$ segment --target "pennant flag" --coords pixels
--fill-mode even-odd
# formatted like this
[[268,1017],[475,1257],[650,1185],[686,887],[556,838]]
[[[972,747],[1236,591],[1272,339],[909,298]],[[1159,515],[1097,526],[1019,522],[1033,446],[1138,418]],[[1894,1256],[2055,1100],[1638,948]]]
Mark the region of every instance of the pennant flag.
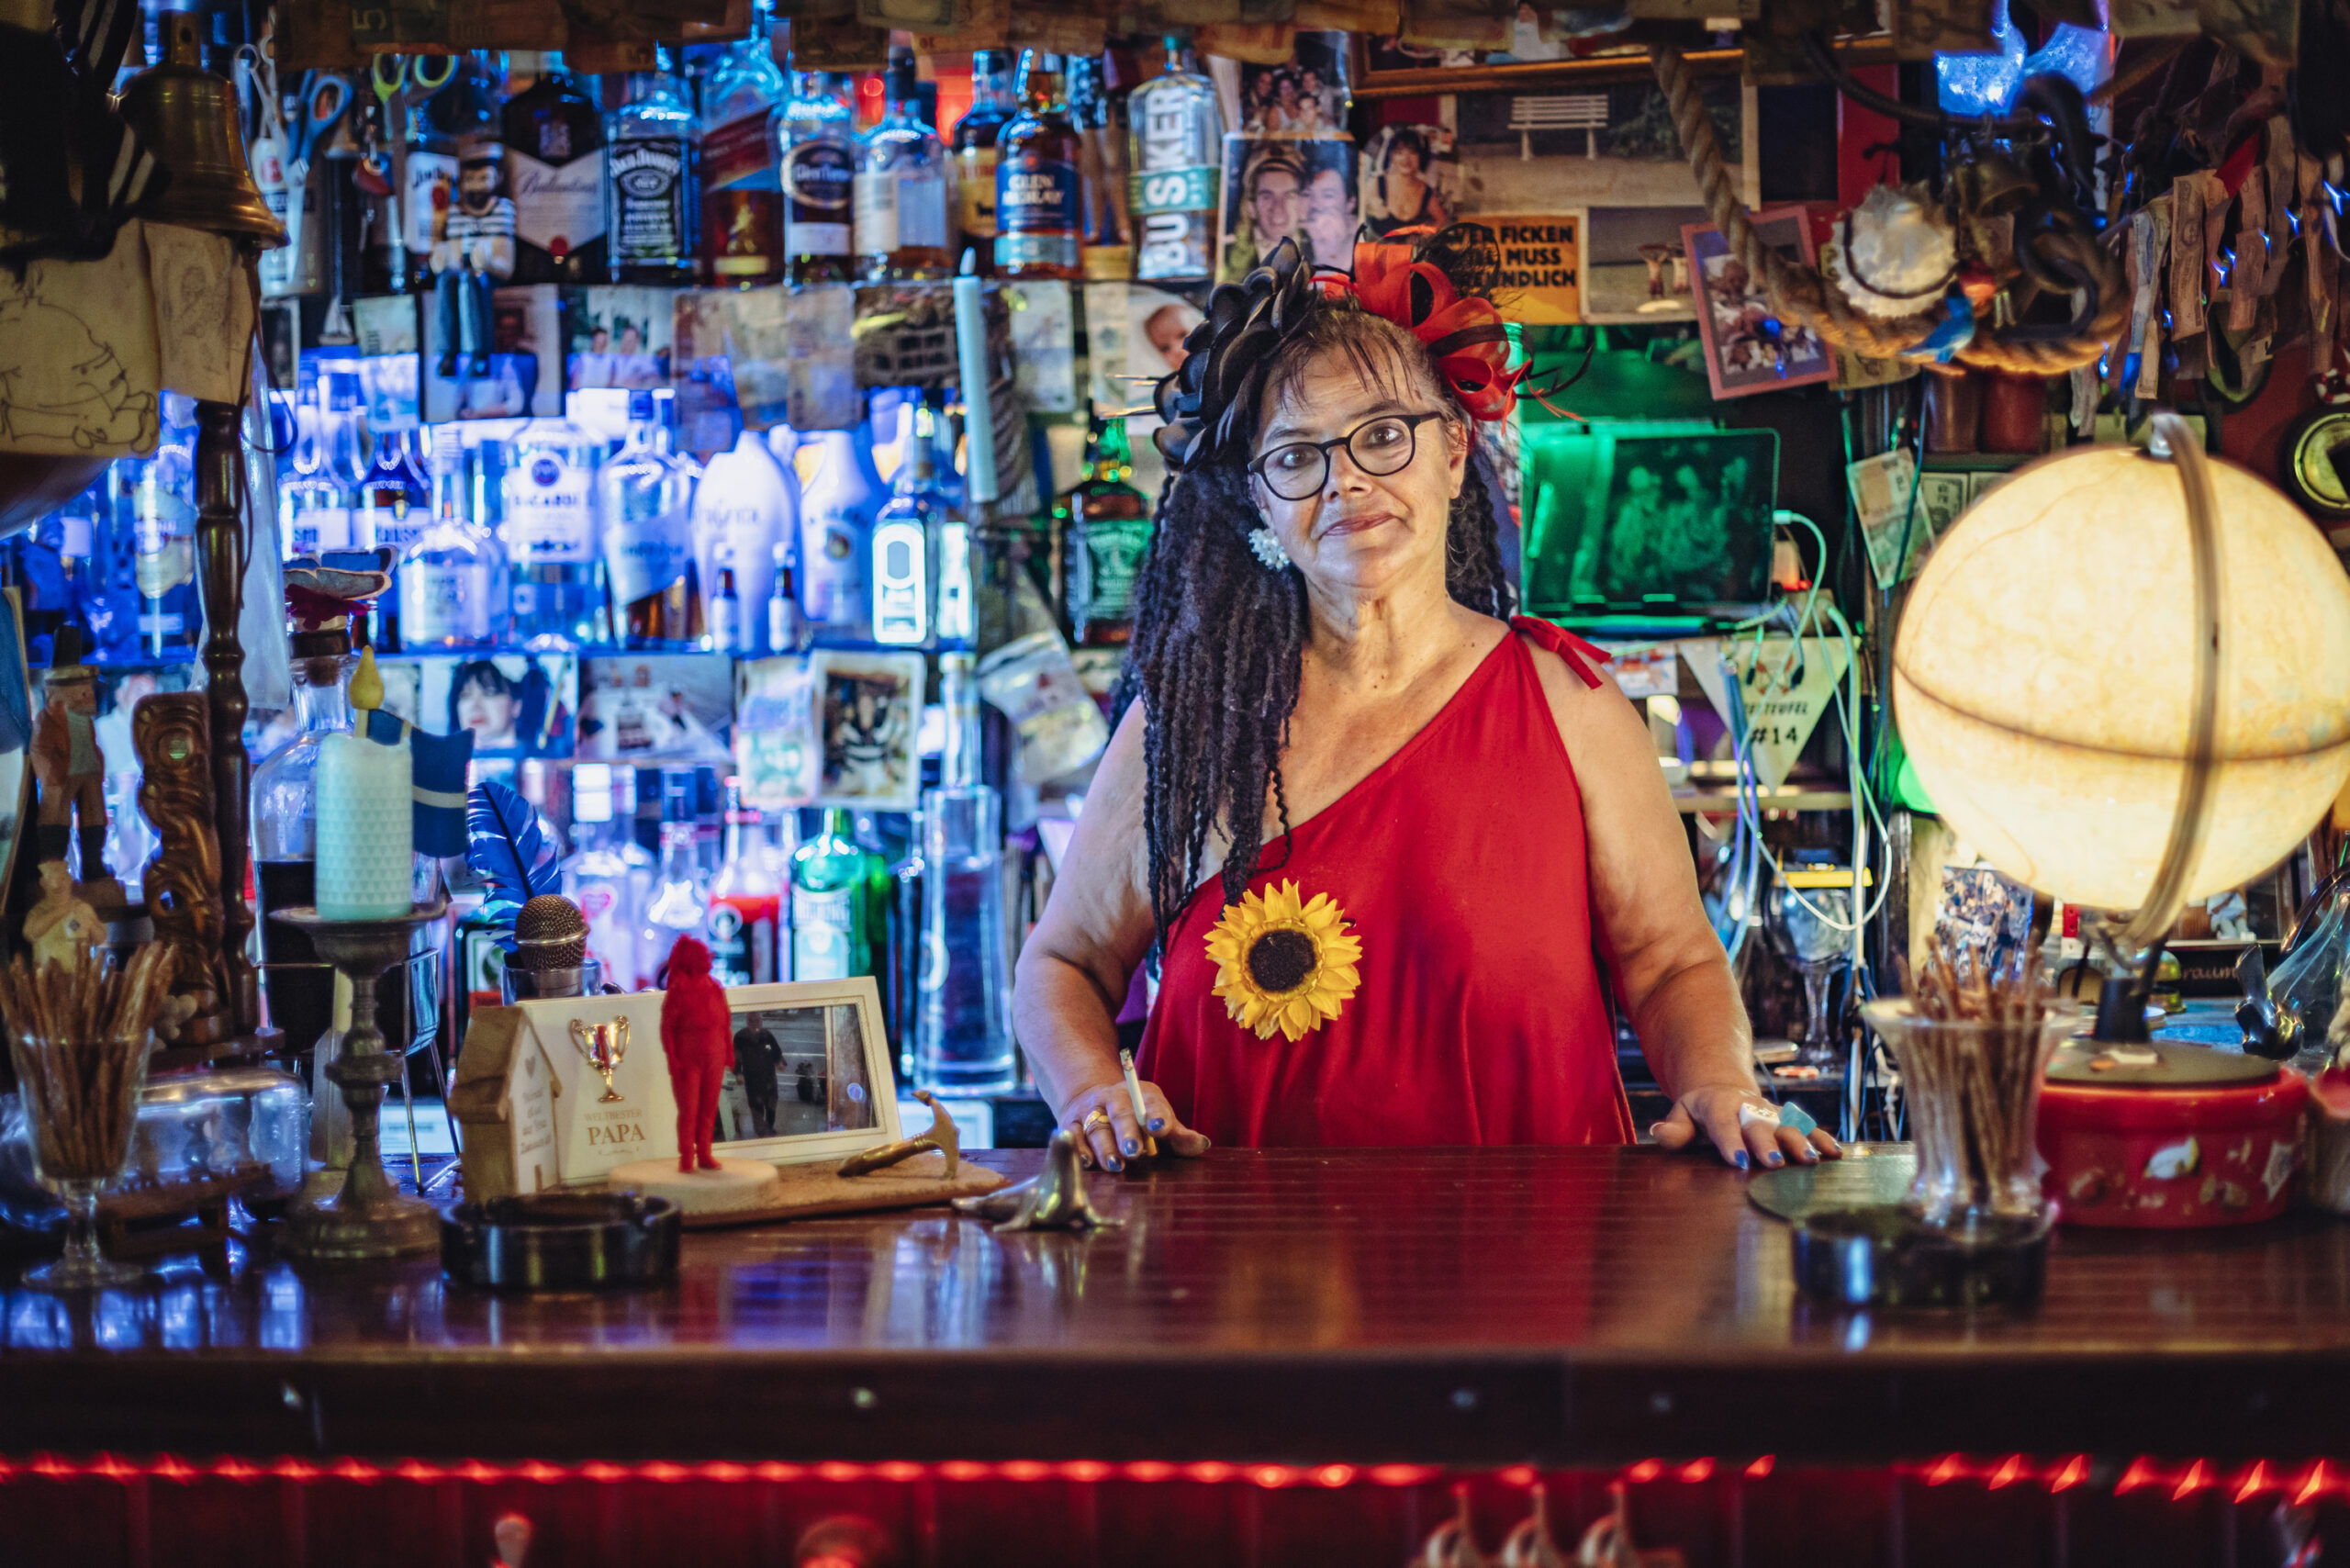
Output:
[[434,735],[418,729],[380,708],[368,711],[368,738],[385,745],[397,745],[405,734],[409,743],[412,761],[413,837],[416,852],[441,857],[462,855],[467,850],[466,807],[466,778],[474,745],[474,734],[469,728],[453,736]]
[[1781,633],[1756,639],[1751,636],[1684,640],[1678,646],[1717,711],[1729,717],[1727,680],[1736,676],[1748,722],[1746,741],[1760,786],[1772,790],[1780,788],[1848,668],[1849,655],[1841,638],[1807,637],[1798,640]]

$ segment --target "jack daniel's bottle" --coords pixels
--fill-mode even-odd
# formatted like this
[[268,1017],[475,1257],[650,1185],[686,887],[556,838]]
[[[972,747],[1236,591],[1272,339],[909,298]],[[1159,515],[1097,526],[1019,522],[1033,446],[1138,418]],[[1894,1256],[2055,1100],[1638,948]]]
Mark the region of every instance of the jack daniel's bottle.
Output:
[[613,282],[663,286],[688,286],[696,280],[699,129],[693,113],[669,67],[668,50],[656,47],[655,71],[630,75],[627,101],[609,117],[607,241],[610,277]]

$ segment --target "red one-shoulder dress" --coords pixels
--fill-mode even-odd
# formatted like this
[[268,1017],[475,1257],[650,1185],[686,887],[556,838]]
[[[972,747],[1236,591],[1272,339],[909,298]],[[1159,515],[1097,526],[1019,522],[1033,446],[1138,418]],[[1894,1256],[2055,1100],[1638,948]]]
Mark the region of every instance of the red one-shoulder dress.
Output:
[[1242,903],[1224,908],[1215,879],[1197,889],[1174,925],[1137,1064],[1187,1123],[1222,1145],[1333,1147],[1627,1143],[1633,1134],[1599,975],[1580,790],[1527,642],[1550,649],[1593,688],[1606,655],[1545,622],[1522,617],[1430,723],[1343,797],[1265,848]]

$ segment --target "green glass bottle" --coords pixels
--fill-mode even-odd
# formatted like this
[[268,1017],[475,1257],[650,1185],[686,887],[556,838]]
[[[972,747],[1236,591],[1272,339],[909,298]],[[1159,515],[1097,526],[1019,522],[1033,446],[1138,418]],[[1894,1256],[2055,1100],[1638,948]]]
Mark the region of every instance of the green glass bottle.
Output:
[[794,852],[791,875],[792,978],[795,981],[841,980],[869,972],[868,854],[851,836],[850,814],[845,808],[825,808],[818,834]]
[[1117,646],[1132,639],[1136,581],[1153,528],[1148,499],[1131,482],[1132,462],[1125,420],[1096,420],[1090,439],[1088,476],[1071,494],[1066,505],[1068,534],[1066,544],[1069,619],[1078,644],[1089,646]]

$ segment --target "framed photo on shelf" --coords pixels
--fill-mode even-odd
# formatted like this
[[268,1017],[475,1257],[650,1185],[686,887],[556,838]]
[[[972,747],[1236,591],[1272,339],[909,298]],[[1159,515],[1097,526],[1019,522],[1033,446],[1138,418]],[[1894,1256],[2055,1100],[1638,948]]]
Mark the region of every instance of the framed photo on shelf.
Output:
[[924,697],[924,659],[920,653],[856,653],[823,649],[811,655],[822,753],[816,803],[879,811],[910,811],[919,803],[921,775],[918,744]]
[[1237,283],[1285,238],[1295,241],[1310,263],[1349,268],[1360,216],[1356,145],[1349,140],[1281,138],[1229,134],[1225,138],[1218,282]]
[[[1720,399],[1831,380],[1835,374],[1834,359],[1822,340],[1809,329],[1782,319],[1764,291],[1763,284],[1730,249],[1726,239],[1709,224],[1690,224],[1682,231],[1713,397]],[[1761,211],[1752,214],[1752,228],[1763,242],[1785,256],[1808,263],[1813,259],[1807,220],[1801,207]]]
[[377,666],[386,691],[383,707],[427,734],[450,736],[472,730],[476,758],[569,757],[574,750],[574,722],[578,705],[578,663],[576,654],[563,653],[393,657]]
[[877,981],[870,976],[838,981],[776,983],[727,989],[735,1061],[722,1081],[713,1151],[787,1164],[835,1160],[900,1137],[893,1073],[880,1018]]
[[731,660],[724,655],[690,653],[591,657],[582,662],[578,755],[592,759],[623,761],[667,759],[717,761],[727,757],[734,693]]

